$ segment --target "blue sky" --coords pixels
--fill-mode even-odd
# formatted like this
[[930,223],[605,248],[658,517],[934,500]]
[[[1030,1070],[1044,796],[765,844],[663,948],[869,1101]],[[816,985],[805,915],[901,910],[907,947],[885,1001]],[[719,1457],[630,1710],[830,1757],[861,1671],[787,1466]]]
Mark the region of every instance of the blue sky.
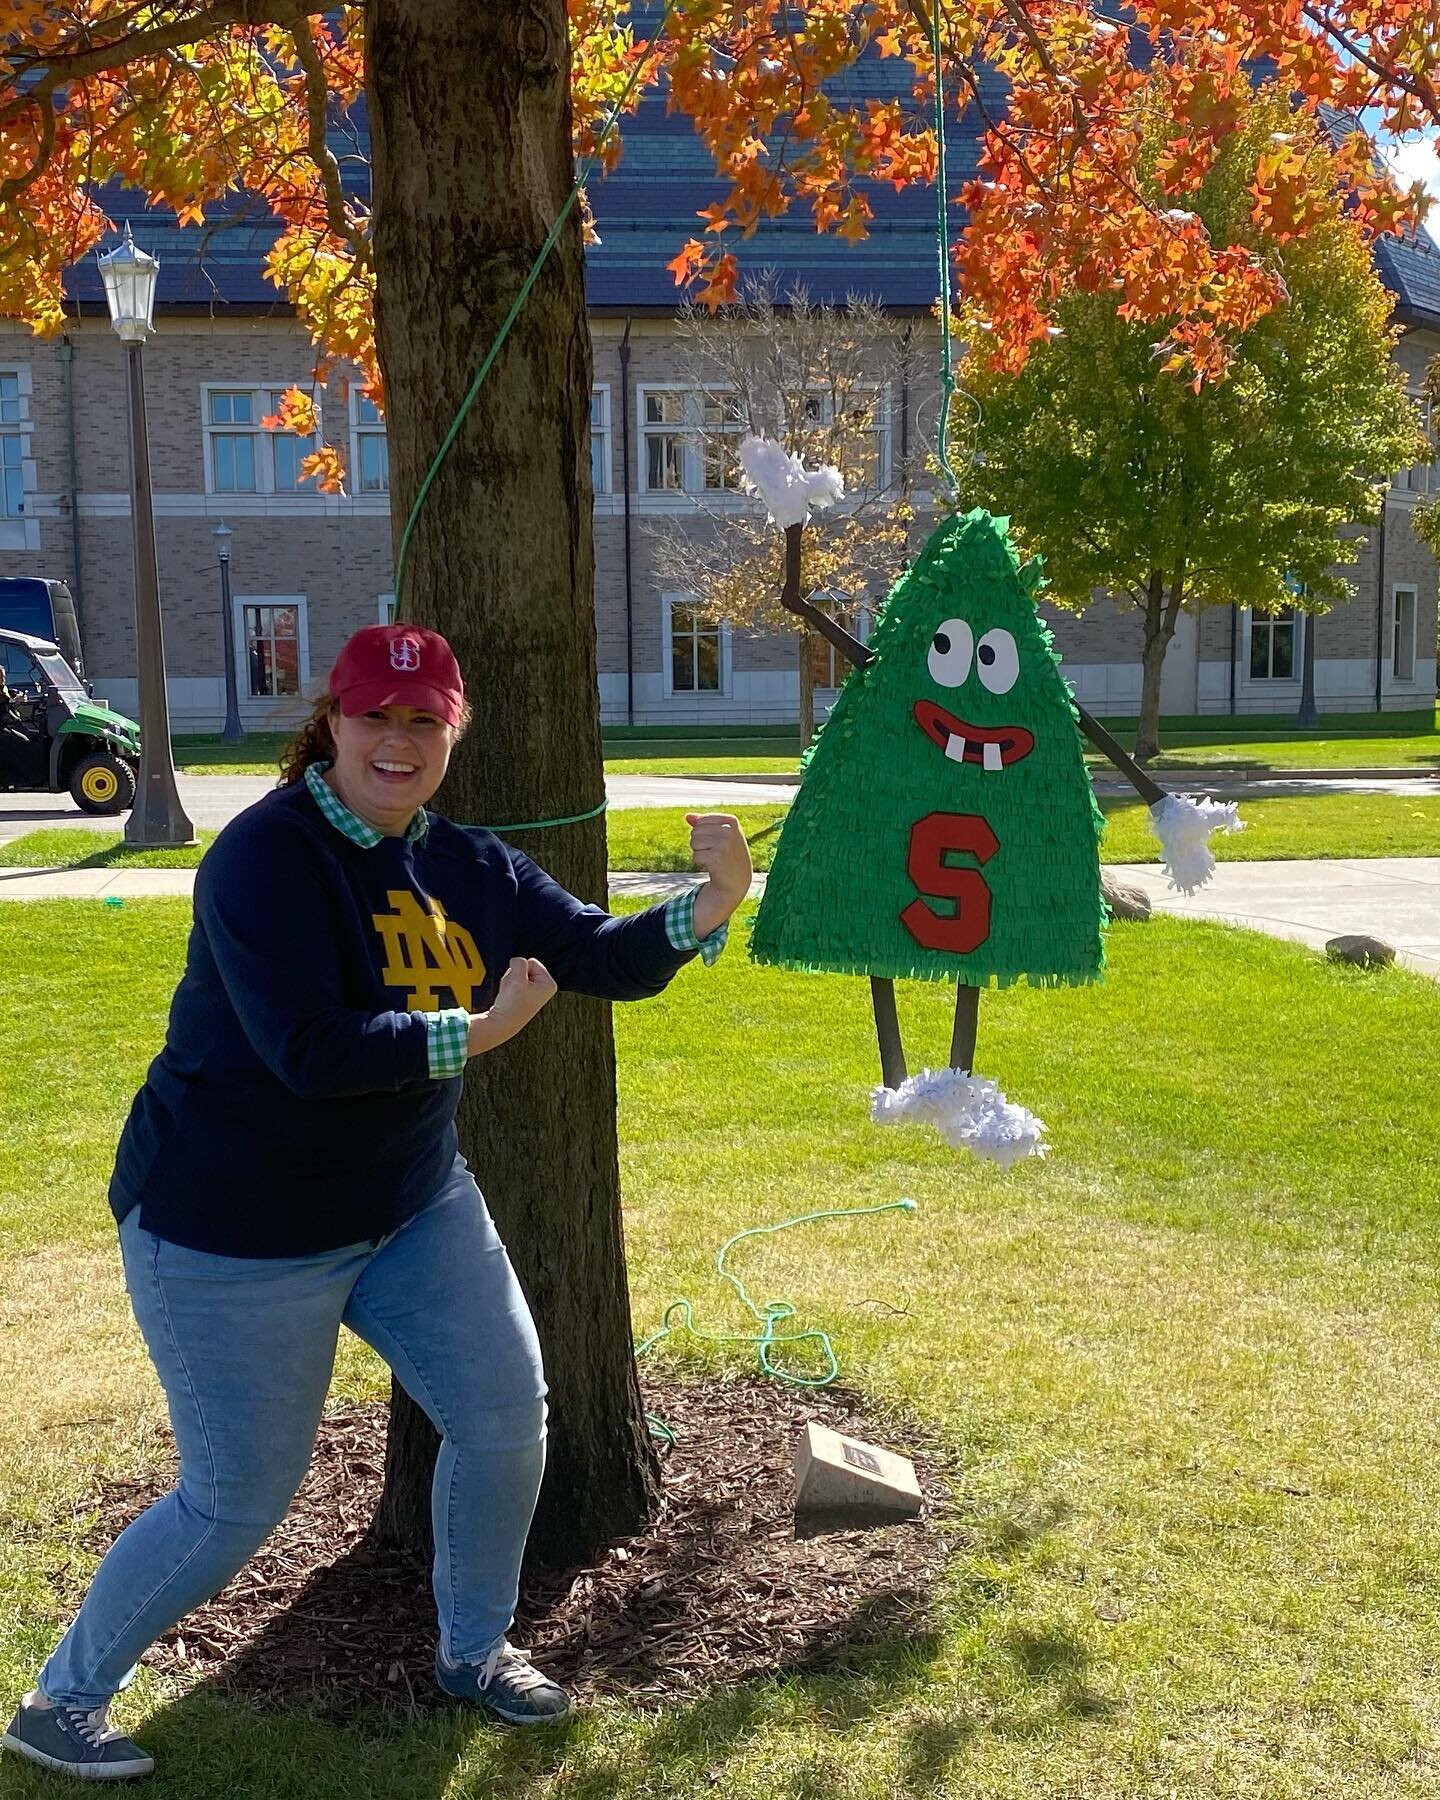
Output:
[[1440,239],[1440,134],[1431,134],[1401,143],[1392,143],[1384,153],[1402,184],[1407,185],[1419,179],[1437,203],[1429,216],[1426,227],[1432,236]]

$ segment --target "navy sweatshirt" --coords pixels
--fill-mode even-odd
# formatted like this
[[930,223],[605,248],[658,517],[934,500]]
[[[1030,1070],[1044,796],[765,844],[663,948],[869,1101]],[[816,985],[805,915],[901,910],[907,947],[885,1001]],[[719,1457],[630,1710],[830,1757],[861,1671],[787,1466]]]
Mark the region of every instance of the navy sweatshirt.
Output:
[[[658,994],[691,955],[670,944],[663,905],[618,919],[575,899],[525,856],[485,830],[459,827],[433,814],[421,841],[387,837],[371,849],[352,842],[328,822],[302,783],[268,796],[226,826],[199,866],[186,968],[172,1003],[164,1048],[151,1066],[120,1139],[109,1204],[120,1221],[138,1204],[143,1228],[192,1249],[252,1258],[304,1255],[380,1237],[394,1230],[439,1190],[457,1154],[455,1116],[462,1080],[430,1078],[426,1014],[445,1009],[487,1010],[513,955],[540,959],[563,989],[620,1001]],[[437,935],[435,904],[446,922]]]

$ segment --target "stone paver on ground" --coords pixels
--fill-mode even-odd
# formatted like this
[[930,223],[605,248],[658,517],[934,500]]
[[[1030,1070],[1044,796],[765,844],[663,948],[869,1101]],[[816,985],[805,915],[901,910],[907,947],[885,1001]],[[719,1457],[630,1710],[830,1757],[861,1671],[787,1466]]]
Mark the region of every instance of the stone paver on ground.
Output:
[[[1400,964],[1440,980],[1440,857],[1318,861],[1270,861],[1219,865],[1210,884],[1193,897],[1176,894],[1156,864],[1109,865],[1114,876],[1144,889],[1158,911],[1245,926],[1322,951],[1328,938],[1347,933],[1371,934],[1395,946]],[[51,898],[119,900],[190,894],[195,871],[99,868],[76,870],[0,870],[0,901]],[[610,891],[613,896],[663,896],[693,885],[694,874],[611,871]],[[752,883],[751,894],[764,892],[765,876],[758,873]]]

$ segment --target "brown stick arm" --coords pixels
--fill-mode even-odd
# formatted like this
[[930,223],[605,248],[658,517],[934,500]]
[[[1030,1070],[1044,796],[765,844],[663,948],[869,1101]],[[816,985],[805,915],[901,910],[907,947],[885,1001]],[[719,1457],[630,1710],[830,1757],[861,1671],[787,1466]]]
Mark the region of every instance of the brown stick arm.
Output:
[[802,524],[786,528],[785,576],[779,602],[788,610],[803,618],[826,638],[855,667],[865,667],[872,658],[873,653],[834,619],[802,596],[800,589]]
[[1080,726],[1086,735],[1130,782],[1140,796],[1148,805],[1154,805],[1166,797],[1166,791],[1139,767],[1108,731],[1087,710],[1076,703]]

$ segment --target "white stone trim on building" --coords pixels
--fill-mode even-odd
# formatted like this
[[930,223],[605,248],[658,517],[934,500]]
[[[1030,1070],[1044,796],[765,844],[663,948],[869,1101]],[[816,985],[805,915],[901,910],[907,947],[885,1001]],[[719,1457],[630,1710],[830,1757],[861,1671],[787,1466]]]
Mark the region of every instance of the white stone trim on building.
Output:
[[40,530],[41,513],[37,505],[37,466],[33,453],[32,433],[33,417],[33,378],[29,362],[9,361],[0,364],[0,376],[14,376],[16,387],[16,418],[0,420],[0,439],[13,441],[18,451],[17,463],[21,498],[17,510],[11,511],[7,496],[8,482],[0,471],[0,550],[39,551],[41,547]]

